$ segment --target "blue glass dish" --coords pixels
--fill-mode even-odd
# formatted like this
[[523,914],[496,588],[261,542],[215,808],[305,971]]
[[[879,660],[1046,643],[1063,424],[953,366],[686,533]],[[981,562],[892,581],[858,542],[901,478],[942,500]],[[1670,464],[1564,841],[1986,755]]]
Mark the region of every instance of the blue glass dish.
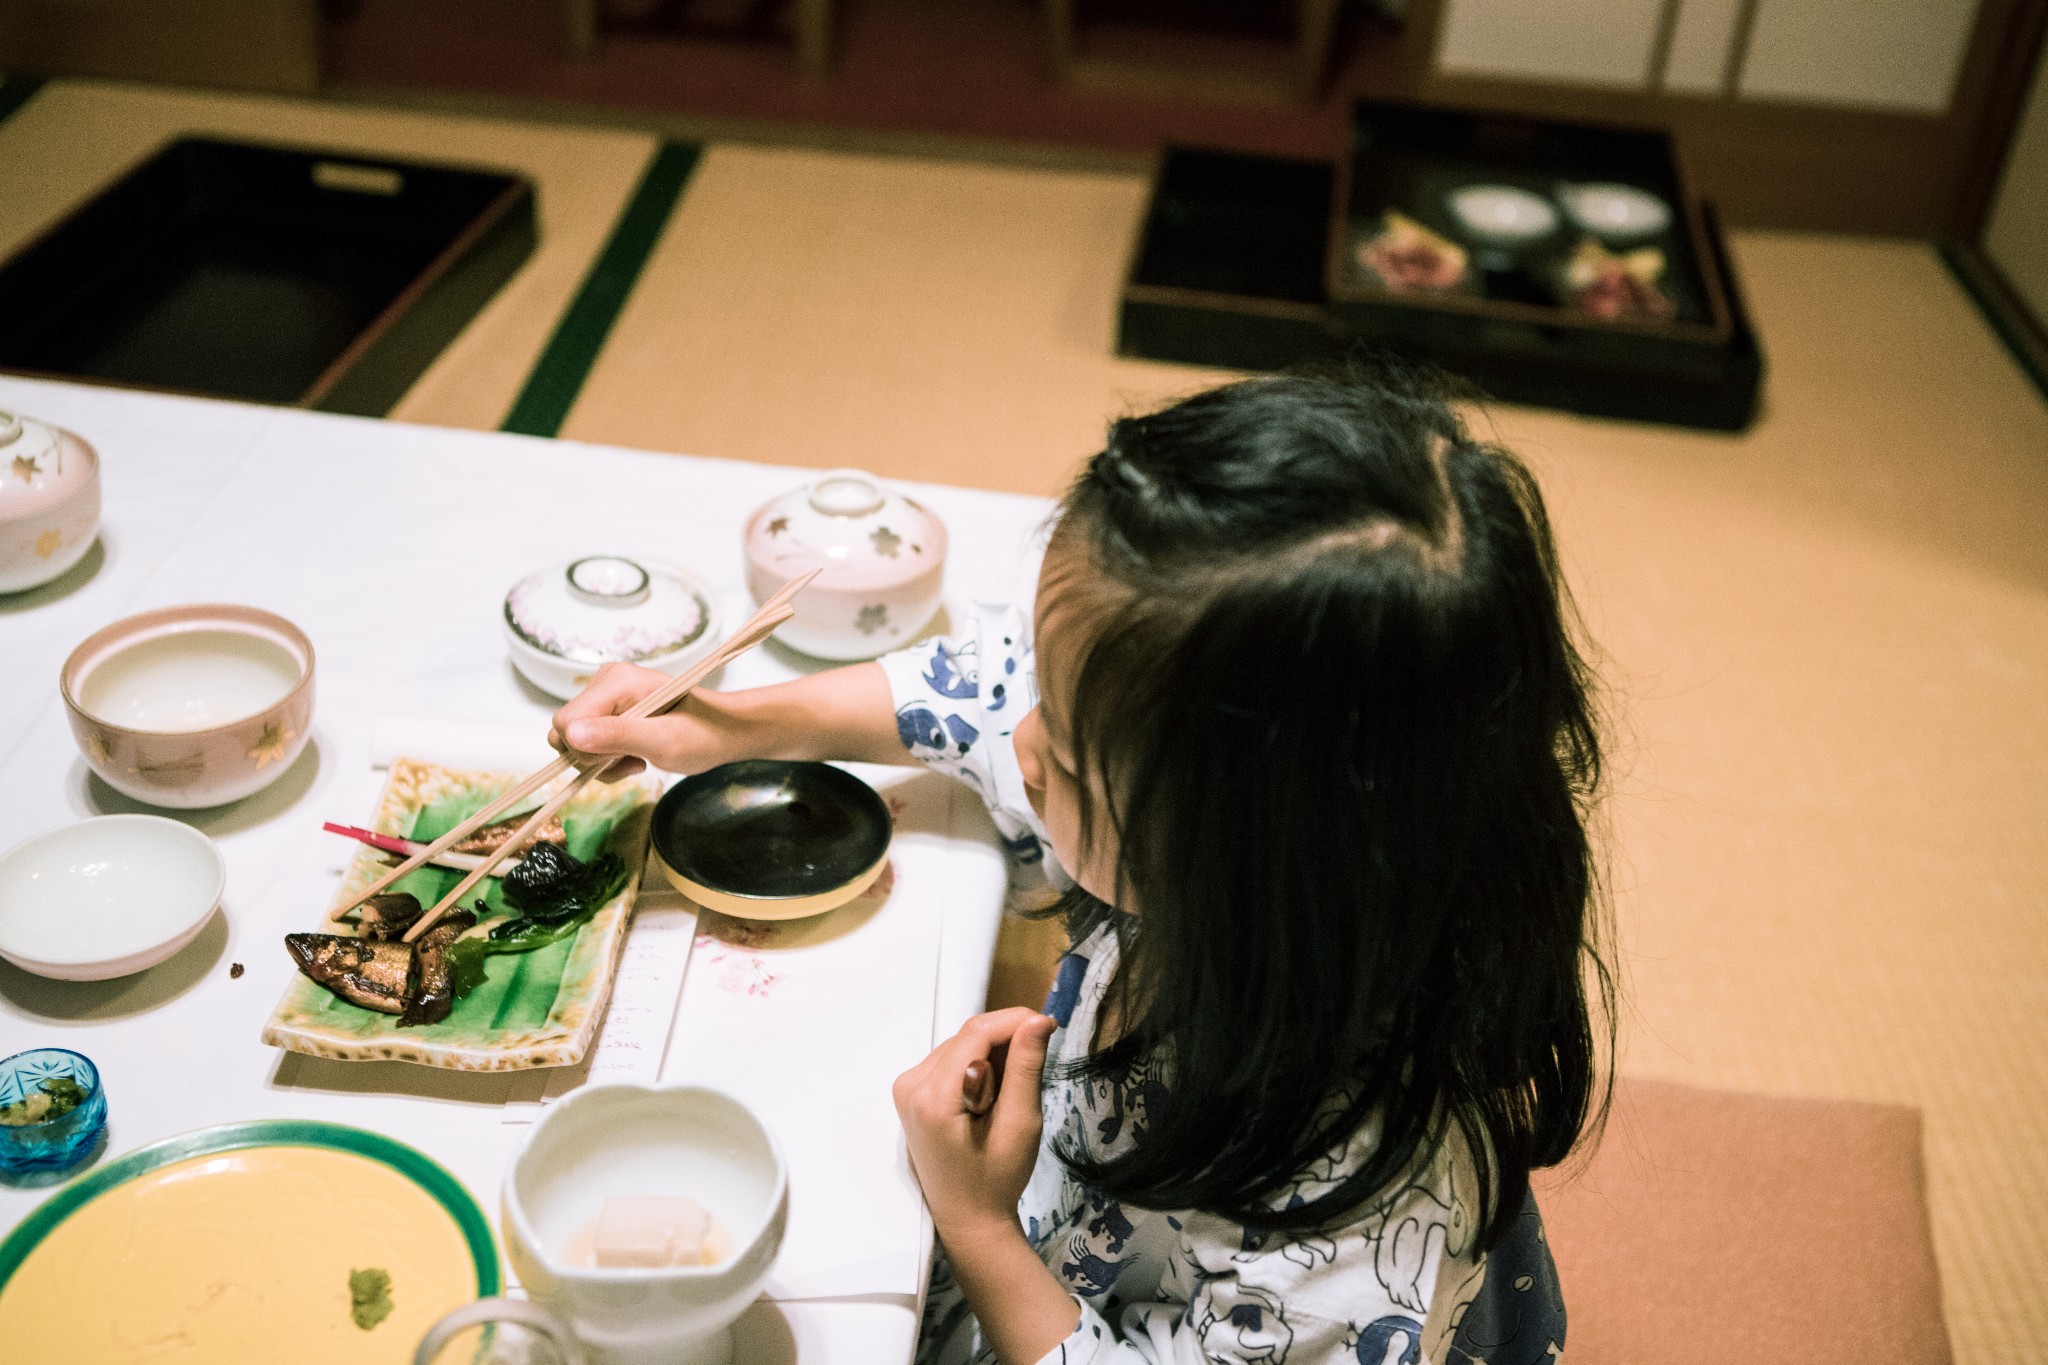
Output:
[[100,1077],[92,1061],[80,1054],[56,1047],[23,1052],[0,1061],[0,1106],[18,1103],[41,1090],[42,1081],[58,1078],[73,1079],[88,1092],[84,1103],[53,1119],[20,1126],[0,1124],[0,1176],[16,1177],[63,1171],[79,1163],[91,1153],[105,1129],[107,1109]]

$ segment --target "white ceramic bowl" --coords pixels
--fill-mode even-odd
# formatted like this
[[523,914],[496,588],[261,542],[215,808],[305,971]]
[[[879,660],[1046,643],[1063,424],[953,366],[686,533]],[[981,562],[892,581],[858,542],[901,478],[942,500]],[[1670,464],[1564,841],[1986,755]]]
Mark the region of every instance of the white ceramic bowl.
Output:
[[755,509],[742,532],[748,584],[756,602],[764,601],[797,575],[816,568],[820,574],[792,603],[795,616],[774,633],[784,644],[820,659],[845,661],[873,658],[911,643],[940,609],[947,529],[935,514],[863,470],[831,470]]
[[197,936],[220,901],[225,882],[225,863],[211,838],[177,821],[156,815],[124,814],[95,817],[33,836],[0,856],[0,956],[37,975],[65,980],[102,980],[132,974],[167,960]]
[[1665,231],[1673,221],[1673,209],[1663,198],[1625,183],[1595,182],[1561,186],[1556,195],[1575,225],[1610,245],[1639,241]]
[[600,667],[609,662],[628,662],[676,676],[711,652],[723,638],[716,594],[699,577],[671,564],[619,555],[587,556],[529,574],[508,591],[500,617],[509,655],[520,674],[546,693],[567,700],[583,690]]
[[73,735],[87,762],[103,781],[136,800],[177,810],[208,807],[247,797],[283,776],[304,749],[311,731],[315,667],[312,643],[295,625],[273,613],[246,606],[211,604],[165,608],[126,618],[93,633],[72,652],[60,672],[60,689]]
[[1447,195],[1448,208],[1464,233],[1474,240],[1496,246],[1520,246],[1552,235],[1559,223],[1558,210],[1547,198],[1517,187],[1491,183],[1465,185]]
[[99,459],[90,445],[69,432],[26,417],[0,411],[0,594],[22,591],[59,577],[85,555],[96,537],[101,508]]
[[[503,1185],[502,1226],[512,1266],[530,1298],[566,1321],[598,1365],[710,1365],[730,1357],[728,1327],[758,1294],[779,1249],[787,1220],[787,1172],[778,1145],[761,1121],[737,1099],[710,1088],[599,1085],[580,1088],[549,1110],[528,1136]],[[567,1248],[609,1197],[648,1195],[693,1198],[712,1214],[730,1242],[729,1254],[713,1265],[660,1268],[590,1268],[570,1263]]]

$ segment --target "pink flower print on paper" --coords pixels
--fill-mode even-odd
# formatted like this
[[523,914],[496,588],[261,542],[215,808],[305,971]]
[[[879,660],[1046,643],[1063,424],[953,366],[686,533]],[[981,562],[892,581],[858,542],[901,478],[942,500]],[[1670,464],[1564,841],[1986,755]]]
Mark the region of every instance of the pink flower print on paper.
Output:
[[767,997],[778,979],[778,975],[768,970],[763,959],[751,954],[734,954],[720,961],[718,980],[719,987],[730,994]]
[[767,960],[755,950],[772,944],[777,926],[773,924],[738,920],[705,909],[700,915],[695,947],[719,988],[729,994],[765,997],[780,978],[778,973],[770,969]]
[[766,961],[757,954],[733,949],[710,934],[700,933],[696,939],[696,949],[703,958],[705,965],[713,970],[715,983],[728,994],[762,997],[769,995],[779,976],[768,968]]

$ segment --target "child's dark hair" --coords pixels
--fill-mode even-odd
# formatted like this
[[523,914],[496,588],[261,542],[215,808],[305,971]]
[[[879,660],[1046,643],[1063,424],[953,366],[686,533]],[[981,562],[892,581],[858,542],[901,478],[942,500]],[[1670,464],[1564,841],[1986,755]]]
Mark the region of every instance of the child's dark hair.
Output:
[[[1121,420],[1067,496],[1052,551],[1085,554],[1114,588],[1079,653],[1068,725],[1078,768],[1101,779],[1110,809],[1083,807],[1084,826],[1106,814],[1119,836],[1118,901],[1138,909],[1112,999],[1124,1032],[1077,1067],[1086,1076],[1123,1078],[1154,1055],[1167,1059],[1165,1094],[1150,1090],[1138,1142],[1111,1160],[1061,1154],[1082,1179],[1138,1207],[1203,1209],[1261,1229],[1330,1225],[1417,1169],[1457,1127],[1479,1166],[1478,1241],[1490,1247],[1521,1204],[1531,1169],[1560,1162],[1605,1103],[1613,1024],[1611,979],[1597,951],[1601,900],[1585,822],[1600,766],[1589,688],[1536,481],[1508,452],[1471,439],[1437,381],[1393,369],[1368,378],[1266,377],[1214,389],[1151,415]],[[1340,1184],[1291,1209],[1275,1206],[1296,1177],[1371,1119],[1379,1124],[1376,1154]]]

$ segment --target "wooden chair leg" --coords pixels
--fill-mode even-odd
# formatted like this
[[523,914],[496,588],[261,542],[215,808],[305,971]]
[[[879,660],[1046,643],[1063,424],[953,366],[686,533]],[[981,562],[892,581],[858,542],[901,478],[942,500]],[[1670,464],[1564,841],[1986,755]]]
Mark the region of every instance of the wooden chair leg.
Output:
[[1075,0],[1043,0],[1043,9],[1046,25],[1046,52],[1049,77],[1053,84],[1065,84],[1069,75],[1069,66],[1073,53]]
[[806,77],[821,78],[829,74],[832,61],[832,0],[798,0],[796,15],[796,34],[800,69]]
[[1320,98],[1329,73],[1328,69],[1341,0],[1300,0],[1297,45],[1297,81],[1300,98],[1308,104]]
[[594,55],[597,27],[597,0],[561,0],[561,14],[565,55],[570,62],[588,62]]

